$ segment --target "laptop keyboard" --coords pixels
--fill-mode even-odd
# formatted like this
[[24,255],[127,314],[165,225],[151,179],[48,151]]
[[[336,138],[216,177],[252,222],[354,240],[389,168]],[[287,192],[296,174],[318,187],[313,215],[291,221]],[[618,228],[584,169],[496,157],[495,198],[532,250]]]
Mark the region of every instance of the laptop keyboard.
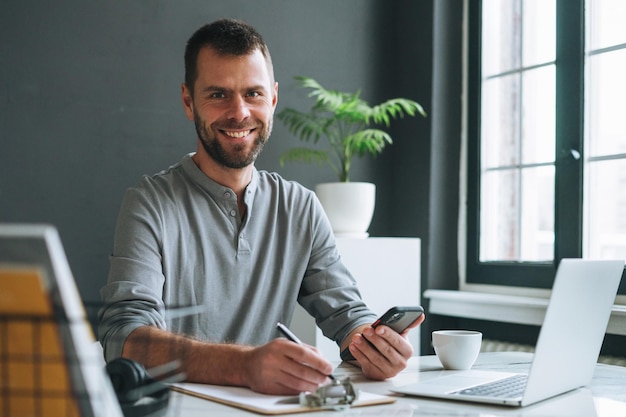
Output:
[[492,382],[465,389],[454,392],[453,394],[457,394],[486,397],[510,398],[521,397],[524,391],[528,377],[526,374],[519,374]]

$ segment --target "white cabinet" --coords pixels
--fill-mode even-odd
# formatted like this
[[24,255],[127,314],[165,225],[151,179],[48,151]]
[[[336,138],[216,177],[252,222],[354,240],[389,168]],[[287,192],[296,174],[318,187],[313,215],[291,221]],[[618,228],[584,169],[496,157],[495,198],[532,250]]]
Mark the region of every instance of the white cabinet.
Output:
[[[373,238],[361,239],[337,238],[337,246],[344,263],[355,277],[364,300],[371,309],[379,316],[394,305],[402,306],[421,305],[420,292],[420,239],[414,238]],[[292,329],[304,342],[318,347],[327,359],[333,361],[339,361],[339,349],[334,342],[326,338],[317,327],[314,320],[298,305],[291,325]],[[409,338],[414,348],[414,354],[419,356],[419,330],[410,331]]]

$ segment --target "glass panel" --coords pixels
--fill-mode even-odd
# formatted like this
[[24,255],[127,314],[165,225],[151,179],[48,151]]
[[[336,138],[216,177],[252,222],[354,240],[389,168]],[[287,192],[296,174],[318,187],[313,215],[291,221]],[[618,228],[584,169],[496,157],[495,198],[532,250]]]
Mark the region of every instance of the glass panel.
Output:
[[555,158],[555,66],[552,65],[525,72],[523,76],[523,90],[522,99],[523,103],[522,130],[523,155],[522,160],[524,164],[532,163],[553,162]]
[[626,92],[626,49],[592,56],[588,58],[587,96],[588,100],[588,155],[593,156],[626,153],[626,127],[624,111],[624,103]]
[[487,77],[520,67],[520,42],[521,29],[520,25],[521,19],[521,0],[483,0],[482,7],[483,12],[482,45],[482,74]]
[[596,0],[592,1],[588,1],[587,8],[590,13],[588,20],[590,24],[589,33],[589,45],[590,49],[598,49],[616,45],[626,43],[626,2],[623,0]]
[[523,11],[523,66],[527,67],[548,62],[555,61],[556,51],[556,0],[526,0],[522,3]]
[[496,78],[483,82],[481,129],[482,135],[482,154],[483,168],[491,167],[510,166],[519,164],[520,141],[519,137],[520,133],[520,88],[519,75],[515,74],[499,78]]
[[520,233],[519,214],[520,208],[519,195],[519,170],[500,170],[487,172],[482,175],[481,202],[480,261],[491,261],[516,260],[519,256],[519,243]]
[[522,170],[522,199],[521,222],[521,261],[548,261],[554,258],[554,179],[555,171],[554,166],[545,166],[543,167],[529,168]]
[[[623,155],[626,154],[626,126],[624,122],[623,100],[626,93],[626,81],[623,74],[626,73],[626,49],[613,49],[587,56],[586,65],[586,127],[585,149],[587,158],[596,158],[592,161],[587,160],[585,167],[584,236],[584,255],[591,258],[616,258],[626,259],[626,160]],[[626,2],[618,0],[595,0],[587,1],[588,43],[588,50],[593,50],[626,44]]]
[[588,163],[587,210],[587,223],[586,256],[592,258],[601,258],[626,259],[626,159]]

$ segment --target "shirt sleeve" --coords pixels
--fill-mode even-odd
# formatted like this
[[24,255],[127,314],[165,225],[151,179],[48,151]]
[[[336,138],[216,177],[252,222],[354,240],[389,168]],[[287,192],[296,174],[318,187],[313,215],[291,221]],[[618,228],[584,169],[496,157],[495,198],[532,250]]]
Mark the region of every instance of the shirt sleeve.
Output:
[[342,262],[340,255],[336,247],[334,235],[330,224],[317,197],[313,196],[311,207],[313,242],[313,247],[306,274],[302,282],[298,301],[315,319],[323,334],[340,345],[347,336],[358,326],[376,321],[376,316],[366,305],[362,299],[354,278]]
[[120,211],[116,228],[113,252],[110,257],[110,266],[108,282],[101,290],[101,298],[103,305],[99,312],[98,336],[104,350],[104,354],[107,361],[121,356],[124,342],[130,333],[137,328],[146,325],[166,328],[162,293],[164,281],[159,250],[159,223],[158,207],[150,202],[146,192],[131,187],[125,194]]

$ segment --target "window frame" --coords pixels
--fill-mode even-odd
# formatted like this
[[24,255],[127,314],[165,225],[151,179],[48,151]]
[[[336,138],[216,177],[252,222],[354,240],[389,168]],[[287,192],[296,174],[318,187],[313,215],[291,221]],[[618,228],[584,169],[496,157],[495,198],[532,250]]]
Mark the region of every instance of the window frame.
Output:
[[[526,287],[544,289],[551,289],[559,261],[564,258],[581,258],[583,254],[584,136],[585,105],[584,101],[585,61],[585,0],[556,0],[556,54],[555,187],[554,233],[555,237],[554,260],[547,262],[532,262],[480,261],[481,161],[481,66],[482,0],[468,1],[467,56],[467,192],[465,252],[465,284],[481,284],[514,287]],[[619,294],[626,294],[626,280],[622,279]]]

